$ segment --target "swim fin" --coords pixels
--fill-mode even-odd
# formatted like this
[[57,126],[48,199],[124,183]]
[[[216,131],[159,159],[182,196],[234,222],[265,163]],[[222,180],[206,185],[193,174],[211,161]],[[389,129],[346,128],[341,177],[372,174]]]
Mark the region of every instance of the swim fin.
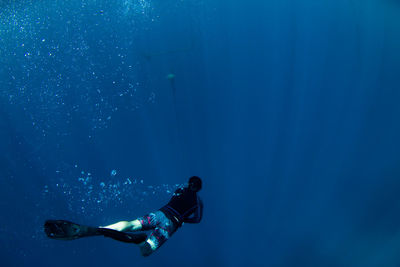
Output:
[[109,237],[122,242],[139,244],[143,242],[147,239],[147,235],[143,233],[136,234],[123,232],[110,229],[106,228],[100,228],[82,225],[77,224],[69,221],[63,220],[47,220],[44,225],[44,230],[48,237],[53,239],[62,240],[72,240],[84,237],[95,236],[102,235],[106,237]]
[[94,227],[86,226],[77,224],[69,221],[63,220],[47,220],[44,225],[44,230],[48,237],[53,239],[62,240],[73,240],[78,238],[91,236],[102,235],[98,232],[98,228]]
[[143,242],[147,239],[147,235],[144,233],[136,233],[138,234],[123,232],[106,228],[98,228],[98,232],[104,236],[106,237],[110,237],[111,238],[122,242],[139,244]]

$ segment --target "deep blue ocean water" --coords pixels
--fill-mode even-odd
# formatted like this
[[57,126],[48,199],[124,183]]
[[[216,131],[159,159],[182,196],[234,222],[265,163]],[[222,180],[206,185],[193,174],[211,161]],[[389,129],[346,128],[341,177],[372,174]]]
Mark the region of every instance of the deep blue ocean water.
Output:
[[[400,2],[396,0],[332,0],[318,1],[274,0],[256,1],[186,0],[54,0],[32,1],[2,0],[0,7],[0,266],[7,266],[285,266],[373,266],[400,267]],[[66,219],[89,225],[105,225],[121,220],[129,220],[162,207],[174,190],[193,175],[203,177],[203,189],[200,193],[205,206],[203,221],[197,225],[184,225],[168,242],[149,258],[142,258],[136,246],[98,237],[65,242],[48,239],[42,230],[45,219]]]

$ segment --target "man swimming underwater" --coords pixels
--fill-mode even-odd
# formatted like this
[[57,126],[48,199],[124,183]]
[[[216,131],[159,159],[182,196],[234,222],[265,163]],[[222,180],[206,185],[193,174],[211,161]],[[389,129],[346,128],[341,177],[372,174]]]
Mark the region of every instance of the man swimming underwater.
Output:
[[[101,235],[112,238],[119,241],[138,244],[142,255],[147,257],[151,254],[167,241],[184,223],[198,223],[202,220],[203,204],[200,198],[197,194],[202,188],[202,181],[198,176],[194,176],[189,179],[188,185],[177,189],[168,203],[158,210],[142,217],[131,221],[121,221],[107,226],[99,227],[93,227],[76,224],[65,220],[49,220],[44,223],[45,231],[49,238],[64,240],[71,240],[83,237]],[[146,231],[151,230],[149,235],[142,233],[128,233],[131,232]]]

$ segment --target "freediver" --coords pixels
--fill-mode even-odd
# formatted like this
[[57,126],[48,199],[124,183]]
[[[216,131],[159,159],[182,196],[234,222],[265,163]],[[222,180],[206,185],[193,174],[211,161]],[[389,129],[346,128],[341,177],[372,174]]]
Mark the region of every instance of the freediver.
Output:
[[[203,204],[197,193],[202,189],[202,180],[196,176],[192,176],[189,180],[187,186],[178,188],[174,193],[169,202],[158,210],[131,221],[122,221],[106,226],[94,227],[81,225],[63,220],[46,220],[44,227],[47,236],[53,239],[64,240],[71,240],[83,237],[102,235],[119,241],[138,244],[142,255],[146,257],[150,255],[160,247],[185,223],[191,223],[193,224],[201,222],[203,211]],[[132,232],[147,231],[151,230],[150,234],[140,233],[129,233]]]

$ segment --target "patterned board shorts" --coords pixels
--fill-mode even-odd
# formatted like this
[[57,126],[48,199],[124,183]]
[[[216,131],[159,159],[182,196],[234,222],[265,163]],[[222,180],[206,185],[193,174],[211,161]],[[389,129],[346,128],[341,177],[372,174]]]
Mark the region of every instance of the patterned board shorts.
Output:
[[160,211],[155,211],[157,212],[150,213],[138,219],[142,226],[142,230],[146,231],[147,230],[153,230],[148,237],[147,242],[152,245],[153,251],[157,249],[168,240],[168,239],[176,230],[176,228],[171,220],[167,218],[165,214]]

